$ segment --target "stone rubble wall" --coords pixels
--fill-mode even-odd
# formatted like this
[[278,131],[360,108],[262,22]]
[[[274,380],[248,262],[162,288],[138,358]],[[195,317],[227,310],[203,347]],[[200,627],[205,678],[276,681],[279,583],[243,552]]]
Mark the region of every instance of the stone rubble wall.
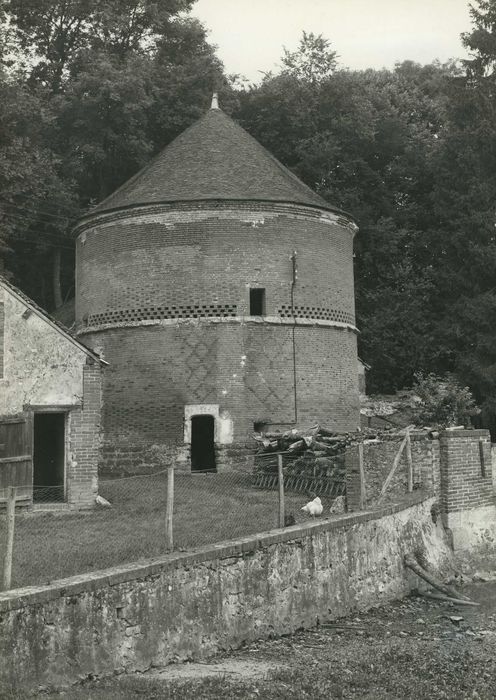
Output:
[[[365,507],[369,507],[379,502],[380,492],[393,466],[394,461],[403,440],[401,436],[395,439],[381,440],[377,442],[363,442],[363,466],[365,485]],[[431,440],[425,432],[413,432],[411,436],[411,445],[413,480],[414,491],[422,491],[425,495],[440,496],[440,450],[439,439]],[[360,484],[358,445],[347,448],[345,457],[346,465],[346,486],[348,510],[359,510]],[[384,496],[383,503],[398,502],[406,497],[408,485],[407,452],[403,450],[397,469]]]
[[42,587],[21,589],[0,594],[0,686],[21,694],[42,686],[71,684],[86,677],[136,671],[190,659],[204,659],[220,651],[238,647],[245,642],[285,634],[404,596],[419,583],[402,565],[405,553],[419,553],[435,572],[450,568],[451,554],[440,518],[435,525],[431,512],[435,499],[431,498],[405,508],[390,506],[379,511],[344,515],[222,543],[186,553],[174,553],[144,564],[133,564],[63,580]]

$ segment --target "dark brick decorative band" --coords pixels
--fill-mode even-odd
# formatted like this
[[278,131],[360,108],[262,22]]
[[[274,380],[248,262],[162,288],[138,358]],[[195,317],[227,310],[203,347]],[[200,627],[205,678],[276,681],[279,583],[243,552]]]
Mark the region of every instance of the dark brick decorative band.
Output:
[[[97,326],[111,324],[130,323],[146,320],[201,318],[233,318],[238,316],[237,304],[212,304],[210,305],[180,305],[141,307],[130,309],[113,310],[89,315],[84,321],[83,326]],[[294,306],[294,315],[300,319],[317,320],[324,320],[353,325],[355,320],[352,314],[334,309],[329,309],[318,307]],[[293,312],[290,305],[283,305],[277,310],[280,318],[293,318]]]
[[279,315],[284,318],[292,318],[293,316],[300,318],[334,321],[354,325],[355,321],[354,317],[352,314],[339,310],[319,307],[301,306],[294,306],[293,308],[289,305],[282,305],[278,310]]
[[187,318],[198,318],[233,317],[237,316],[237,305],[233,304],[219,305],[211,304],[213,305],[188,305],[166,306],[146,307],[140,308],[108,311],[101,313],[89,315],[87,319],[87,325],[91,326],[96,325],[114,323],[136,322],[141,320],[164,319]]

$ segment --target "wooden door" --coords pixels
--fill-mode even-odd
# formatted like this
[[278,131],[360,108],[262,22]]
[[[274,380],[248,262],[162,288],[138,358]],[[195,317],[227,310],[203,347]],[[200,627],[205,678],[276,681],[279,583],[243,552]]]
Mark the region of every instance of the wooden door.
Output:
[[30,416],[23,415],[14,417],[0,417],[0,503],[6,500],[6,489],[10,486],[17,486],[17,498],[21,500],[32,500],[32,425]]

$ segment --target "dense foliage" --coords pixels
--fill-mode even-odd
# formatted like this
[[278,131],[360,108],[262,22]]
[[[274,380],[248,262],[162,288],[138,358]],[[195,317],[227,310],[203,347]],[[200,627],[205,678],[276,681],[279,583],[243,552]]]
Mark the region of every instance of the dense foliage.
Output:
[[207,41],[204,28],[187,14],[193,0],[26,0],[0,0],[1,37],[0,52],[0,199],[1,249],[14,251],[4,259],[7,269],[28,294],[50,308],[60,306],[65,296],[73,294],[73,243],[69,231],[82,210],[109,194],[139,169],[150,157],[205,111],[213,86],[223,82],[223,68]]
[[472,10],[474,29],[462,38],[474,57],[464,62],[421,66],[406,60],[391,70],[349,71],[338,67],[329,42],[319,50],[328,53],[315,70],[303,68],[301,60],[314,60],[315,36],[303,36],[299,65],[286,53],[279,75],[266,75],[261,84],[241,93],[237,117],[265,145],[327,200],[352,213],[361,229],[356,239],[356,301],[361,357],[372,366],[367,378],[369,391],[389,392],[413,384],[415,372],[453,373],[469,386],[482,410],[483,423],[496,429],[496,276],[495,208],[496,204],[496,0],[491,0]]
[[470,389],[461,385],[459,381],[452,375],[440,377],[432,373],[425,375],[416,372],[413,389],[419,400],[415,417],[417,425],[442,427],[467,426],[471,424],[471,419],[479,414],[480,410],[476,405]]
[[334,47],[323,37],[304,33],[298,50],[284,53],[279,71],[250,86],[226,77],[202,26],[188,14],[194,0],[0,0],[0,258],[16,283],[47,308],[55,308],[73,292],[73,245],[70,227],[83,209],[110,193],[205,110],[214,85],[220,88],[222,105],[263,144],[327,200],[353,214],[361,230],[356,239],[356,280],[360,354],[371,367],[368,378],[369,390],[387,392],[413,384],[415,372],[443,374],[448,371],[469,386],[482,409],[482,421],[496,428],[496,237],[496,0],[481,0],[471,8],[472,26],[462,38],[471,55],[467,61],[422,66],[406,60],[391,70],[350,71],[341,67]]

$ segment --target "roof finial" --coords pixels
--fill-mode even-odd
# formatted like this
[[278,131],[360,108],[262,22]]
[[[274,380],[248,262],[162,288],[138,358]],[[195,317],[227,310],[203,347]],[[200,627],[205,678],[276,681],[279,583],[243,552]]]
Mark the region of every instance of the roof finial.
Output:
[[212,98],[211,109],[221,109],[219,108],[218,97],[218,93],[216,92],[214,92]]

